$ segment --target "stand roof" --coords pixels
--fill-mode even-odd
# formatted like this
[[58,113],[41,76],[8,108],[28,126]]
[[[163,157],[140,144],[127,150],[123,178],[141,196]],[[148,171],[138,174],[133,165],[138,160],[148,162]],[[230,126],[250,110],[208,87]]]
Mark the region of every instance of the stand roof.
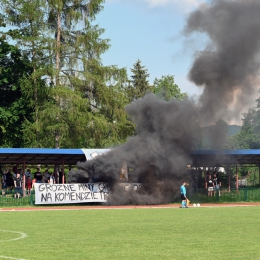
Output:
[[[111,149],[60,149],[38,148],[0,148],[0,163],[3,164],[58,164],[75,165],[79,162],[83,162],[91,159],[98,155],[109,151]],[[205,166],[221,166],[229,164],[260,164],[260,149],[255,149],[251,150],[193,150],[191,153],[191,162],[187,162],[187,164],[192,164],[190,165],[200,167]]]
[[0,163],[5,164],[24,164],[22,163],[29,164],[57,164],[76,165],[77,162],[83,162],[92,158],[97,155],[106,151],[106,149],[59,149],[37,148],[0,148]]

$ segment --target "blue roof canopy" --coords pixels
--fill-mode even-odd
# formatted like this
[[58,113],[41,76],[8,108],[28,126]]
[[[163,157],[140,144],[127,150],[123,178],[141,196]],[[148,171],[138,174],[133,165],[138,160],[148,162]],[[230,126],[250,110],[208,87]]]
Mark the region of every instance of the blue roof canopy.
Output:
[[24,162],[27,164],[60,164],[75,165],[79,161],[86,161],[85,155],[81,149],[58,149],[36,148],[0,148],[0,163],[5,164],[23,164]]
[[[66,149],[32,148],[0,148],[0,163],[3,164],[58,164],[75,165],[79,162],[83,162],[91,159],[98,155],[102,154],[109,151],[111,149]],[[193,150],[191,153],[191,161],[186,163],[194,166],[221,166],[229,164],[260,164],[260,149],[255,149],[251,150]]]
[[22,163],[31,164],[55,164],[59,165],[63,164],[70,165],[75,165],[79,162],[83,162],[87,160],[93,159],[95,156],[100,155],[110,150],[111,149],[63,149],[41,148],[0,148],[0,163],[5,164],[24,164]]
[[195,150],[191,152],[192,164],[194,166],[221,166],[229,164],[260,164],[260,150],[258,149],[247,149],[242,150]]
[[27,164],[63,164],[75,165],[79,161],[84,161],[87,159],[81,149],[58,149],[36,148],[0,148],[0,164],[23,164],[24,162]]

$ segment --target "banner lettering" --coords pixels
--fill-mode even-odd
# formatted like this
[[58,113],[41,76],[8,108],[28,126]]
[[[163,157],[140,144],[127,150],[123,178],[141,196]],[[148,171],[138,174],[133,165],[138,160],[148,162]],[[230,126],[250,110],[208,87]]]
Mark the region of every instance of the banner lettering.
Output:
[[[89,183],[79,184],[81,183],[73,184],[56,184],[38,183],[34,183],[35,195],[35,204],[64,204],[77,203],[100,202],[106,202],[109,191],[109,188],[106,183],[101,182],[99,183]],[[130,190],[137,190],[141,187],[141,183],[118,183],[124,190],[126,192]]]
[[63,204],[75,203],[98,202],[106,202],[107,195],[109,190],[106,183],[97,183],[75,184],[54,184],[38,183],[34,183],[35,195],[35,204]]

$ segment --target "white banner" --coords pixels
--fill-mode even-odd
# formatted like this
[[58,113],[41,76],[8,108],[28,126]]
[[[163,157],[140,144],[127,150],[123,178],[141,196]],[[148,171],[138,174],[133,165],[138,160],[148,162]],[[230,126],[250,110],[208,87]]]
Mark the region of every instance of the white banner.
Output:
[[34,183],[35,193],[35,204],[64,204],[75,203],[98,202],[106,202],[108,192],[108,188],[106,183],[97,183],[75,184],[52,184],[38,183]]

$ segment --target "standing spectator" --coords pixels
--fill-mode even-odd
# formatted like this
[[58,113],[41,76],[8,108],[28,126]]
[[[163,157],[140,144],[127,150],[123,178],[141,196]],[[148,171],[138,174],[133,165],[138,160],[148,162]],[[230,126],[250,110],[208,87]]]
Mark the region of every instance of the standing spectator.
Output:
[[221,183],[218,178],[217,174],[214,174],[213,177],[213,184],[215,188],[214,191],[215,195],[216,193],[217,191],[219,196],[220,195],[220,191]]
[[186,186],[185,188],[186,182],[183,182],[182,186],[180,188],[181,202],[182,200],[181,208],[188,208],[186,201],[187,200],[186,195]]
[[34,178],[36,179],[36,183],[42,183],[42,181],[43,177],[40,171],[40,169],[38,166],[36,173],[35,171]]
[[48,169],[46,169],[43,175],[43,181],[44,183],[48,183],[48,182],[50,175],[48,171]]
[[33,178],[32,183],[32,189],[36,188],[34,186],[34,185],[37,181],[36,182],[36,178]]
[[7,190],[11,190],[9,191],[13,190],[14,184],[13,176],[11,172],[11,169],[9,169],[6,174],[6,180]]
[[17,173],[21,174],[20,175],[21,178],[23,174],[23,173],[21,168],[18,168]]
[[212,197],[213,192],[214,188],[214,184],[211,176],[210,174],[208,177],[208,180],[206,184],[206,188],[208,189],[208,197]]
[[14,177],[14,181],[15,191],[14,197],[20,198],[20,197],[22,194],[22,180],[20,176],[20,172],[18,171],[16,175],[16,177]]
[[3,172],[1,181],[2,187],[2,195],[5,195],[7,187],[6,182],[6,170],[3,171],[5,172]]
[[51,173],[50,177],[49,175],[48,183],[51,184],[55,184],[56,183],[54,173]]
[[26,173],[25,171],[25,179],[26,189],[29,196],[31,194],[32,184],[32,175],[30,169],[27,169]]
[[22,168],[18,168],[17,173],[21,174],[20,175],[20,179],[21,178],[23,184],[23,174],[24,174],[22,170]]
[[12,168],[12,172],[11,172],[13,176],[13,178],[16,177],[17,170],[17,166],[13,166]]
[[63,182],[63,173],[61,169],[59,171],[59,184],[62,184]]

